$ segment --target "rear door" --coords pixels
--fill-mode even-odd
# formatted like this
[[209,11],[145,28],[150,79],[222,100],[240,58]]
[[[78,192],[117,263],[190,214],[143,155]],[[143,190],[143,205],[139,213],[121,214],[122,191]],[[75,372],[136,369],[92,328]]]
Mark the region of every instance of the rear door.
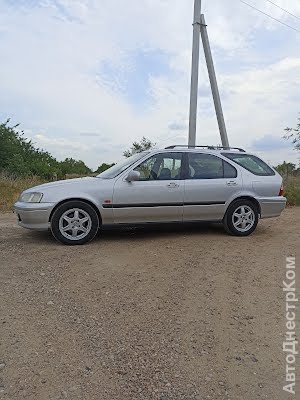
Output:
[[222,220],[225,212],[225,203],[237,192],[242,191],[242,179],[238,171],[234,166],[217,156],[209,154],[195,152],[189,152],[187,155],[187,162],[184,199],[184,221],[189,221],[206,220],[213,221]]
[[113,210],[115,223],[136,223],[159,222],[175,222],[182,221],[183,217],[183,207],[184,185],[182,178],[182,153],[170,152],[153,155],[133,169],[140,173],[140,181],[128,182],[126,180],[127,174],[119,178],[115,184],[113,198]]

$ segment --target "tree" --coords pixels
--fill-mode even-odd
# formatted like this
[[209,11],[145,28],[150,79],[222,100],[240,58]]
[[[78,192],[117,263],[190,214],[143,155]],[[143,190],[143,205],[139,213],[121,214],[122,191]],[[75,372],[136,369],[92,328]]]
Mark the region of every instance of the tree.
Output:
[[85,164],[82,160],[76,160],[72,158],[66,158],[65,160],[59,163],[59,166],[61,171],[63,175],[72,174],[83,175],[90,174],[92,171]]
[[79,160],[79,161],[69,158],[61,162],[59,162],[49,153],[36,147],[31,141],[24,138],[24,133],[17,130],[18,125],[10,126],[10,121],[9,119],[4,123],[0,124],[0,172],[6,172],[15,177],[24,176],[38,176],[44,179],[62,178],[67,174],[85,175],[91,173],[91,170],[87,167],[83,161]]
[[294,174],[297,170],[296,169],[296,165],[292,163],[288,163],[284,161],[283,164],[281,164],[276,167],[275,168],[279,174],[285,177],[287,177]]
[[115,165],[115,163],[110,164],[104,163],[102,164],[101,164],[95,172],[95,173],[99,174],[105,171]]
[[44,151],[34,147],[33,143],[25,138],[22,130],[20,133],[17,129],[18,125],[12,126],[9,125],[10,121],[9,119],[4,123],[0,124],[0,171],[4,171],[13,176],[19,176],[36,175],[47,179],[52,178],[54,173],[58,170],[58,161],[48,153]]
[[134,142],[129,150],[124,151],[123,155],[127,158],[137,153],[143,152],[144,151],[149,150],[156,146],[156,143],[155,143],[148,139],[144,137],[143,137],[140,142]]
[[298,120],[296,128],[287,128],[284,130],[288,133],[283,137],[288,140],[292,140],[292,142],[295,146],[296,151],[297,150],[300,150],[300,118],[298,118]]

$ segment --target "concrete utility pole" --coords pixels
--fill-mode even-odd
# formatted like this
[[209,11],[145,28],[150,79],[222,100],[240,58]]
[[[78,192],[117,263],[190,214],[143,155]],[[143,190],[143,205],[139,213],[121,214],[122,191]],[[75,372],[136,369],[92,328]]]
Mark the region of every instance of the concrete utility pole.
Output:
[[207,65],[211,87],[215,107],[219,128],[222,142],[222,146],[229,147],[229,143],[228,138],[222,106],[219,92],[215,70],[211,51],[205,18],[203,14],[201,14],[201,34],[204,50]]
[[193,34],[193,41],[192,64],[191,89],[190,98],[190,106],[189,129],[189,137],[188,146],[195,146],[196,142],[197,113],[198,87],[199,65],[200,34],[201,22],[201,0],[195,0],[194,9]]
[[201,0],[194,0],[194,11],[193,34],[192,68],[191,82],[190,103],[189,128],[189,134],[188,145],[193,148],[196,144],[197,114],[198,92],[199,62],[200,38],[200,33],[202,40],[211,87],[221,139],[223,147],[229,147],[229,143],[221,101],[217,81],[212,55],[204,16],[201,12]]

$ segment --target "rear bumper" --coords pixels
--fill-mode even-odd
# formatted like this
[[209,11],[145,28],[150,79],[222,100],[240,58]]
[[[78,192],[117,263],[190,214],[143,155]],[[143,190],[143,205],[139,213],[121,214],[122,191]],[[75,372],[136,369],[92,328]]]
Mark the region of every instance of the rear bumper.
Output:
[[261,217],[262,219],[267,218],[277,217],[281,215],[282,211],[285,209],[286,205],[286,198],[285,198],[281,196],[276,196],[278,197],[264,198],[257,198],[258,203],[259,201],[261,212]]
[[29,229],[43,231],[48,229],[50,225],[49,220],[51,212],[55,205],[56,204],[50,203],[29,203],[17,202],[14,206],[14,211],[18,216],[18,224],[23,227]]

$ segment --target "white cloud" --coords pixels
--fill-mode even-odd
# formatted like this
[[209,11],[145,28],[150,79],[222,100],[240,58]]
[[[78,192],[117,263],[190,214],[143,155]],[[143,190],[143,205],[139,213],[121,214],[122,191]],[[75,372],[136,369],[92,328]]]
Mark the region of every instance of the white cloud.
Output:
[[34,140],[35,138],[37,144],[42,146],[43,147],[47,146],[48,147],[53,147],[62,148],[68,151],[71,150],[75,150],[86,151],[90,150],[88,144],[83,145],[82,143],[76,142],[70,139],[62,138],[50,138],[42,134],[38,134],[34,136]]
[[[133,140],[146,136],[163,145],[175,142],[186,142],[189,98],[193,0],[127,0],[126,5],[120,0],[41,0],[38,6],[25,1],[11,7],[5,0],[0,0],[0,116],[4,118],[12,116],[15,122],[20,122],[37,144],[60,158],[67,156],[81,158],[93,168],[104,161],[111,162],[117,159]],[[250,147],[257,138],[267,135],[282,137],[285,126],[294,125],[299,111],[299,74],[300,58],[298,54],[300,35],[256,12],[236,0],[203,1],[218,75],[230,140],[233,145]],[[103,83],[99,74],[101,63],[106,62],[125,70],[130,67],[132,53],[140,49],[154,49],[165,53],[169,58],[170,71],[160,76],[149,76],[149,89],[153,102],[142,111],[123,96],[116,83],[114,91]],[[198,140],[199,144],[211,144],[220,142],[202,54],[200,73],[200,89],[199,108]],[[248,0],[251,4],[300,29],[298,21],[267,2]],[[277,0],[278,4],[300,16],[300,2],[289,0]],[[285,157],[295,160],[298,154],[279,150],[264,155],[275,160]],[[174,127],[182,128],[174,133]]]

